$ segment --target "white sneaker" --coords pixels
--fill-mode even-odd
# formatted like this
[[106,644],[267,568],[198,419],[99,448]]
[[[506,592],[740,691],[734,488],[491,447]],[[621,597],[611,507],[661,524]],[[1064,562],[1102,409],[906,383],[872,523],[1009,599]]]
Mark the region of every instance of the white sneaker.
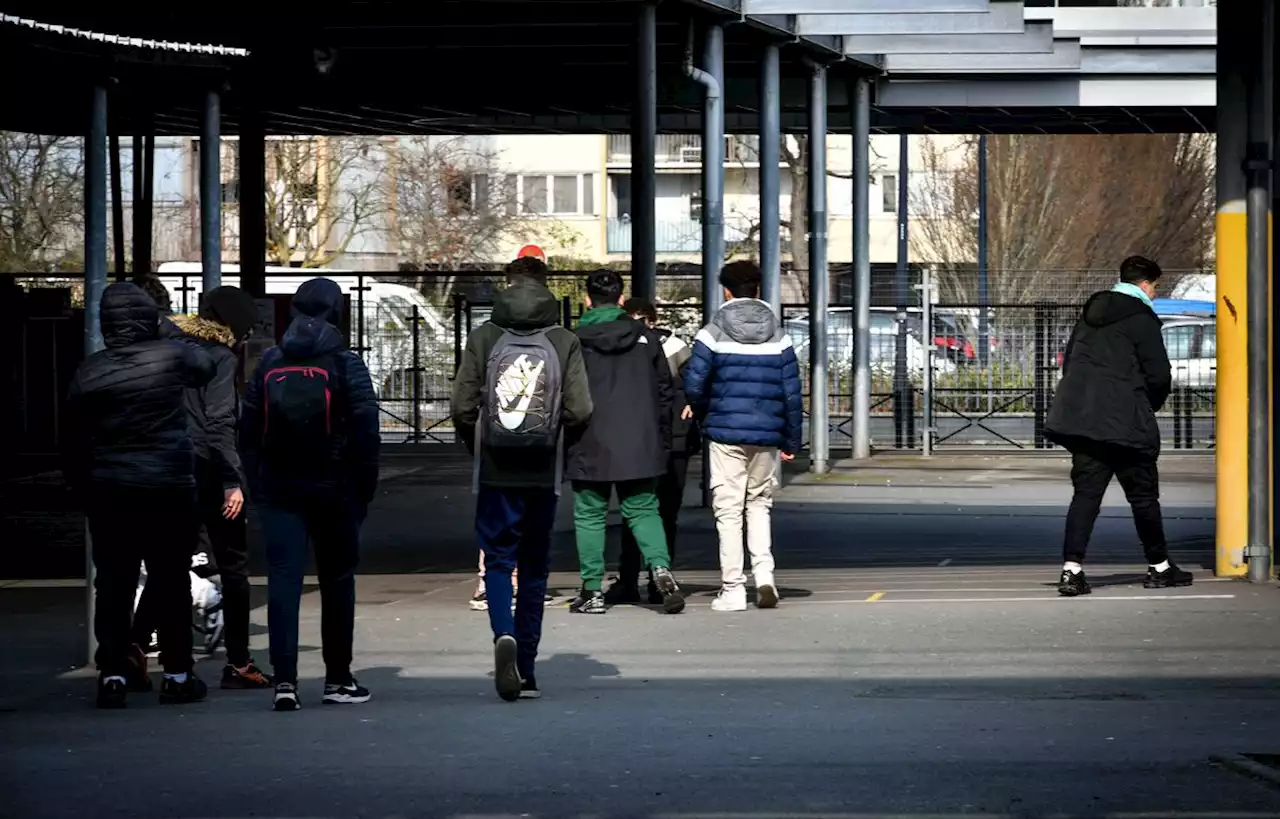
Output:
[[739,589],[732,591],[722,590],[712,602],[711,609],[716,612],[741,612],[747,609],[745,589]]

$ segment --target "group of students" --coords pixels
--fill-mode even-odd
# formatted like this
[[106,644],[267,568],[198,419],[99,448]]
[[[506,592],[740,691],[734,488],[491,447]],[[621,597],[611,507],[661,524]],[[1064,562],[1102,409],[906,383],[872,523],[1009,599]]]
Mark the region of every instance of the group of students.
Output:
[[[169,293],[154,275],[106,287],[99,308],[104,349],[86,358],[74,375],[63,416],[64,469],[68,484],[86,512],[96,573],[95,623],[98,707],[125,708],[129,693],[152,691],[146,647],[156,631],[163,674],[159,695],[161,703],[189,703],[205,699],[208,686],[193,673],[190,574],[198,563],[202,578],[216,572],[222,582],[220,607],[227,659],[220,684],[223,689],[274,689],[274,708],[285,711],[298,709],[297,668],[300,597],[307,558],[312,545],[321,590],[325,703],[364,703],[371,695],[351,675],[358,532],[377,486],[380,439],[377,406],[367,367],[347,346],[338,328],[344,304],[340,288],[330,280],[315,279],[302,284],[292,301],[292,321],[280,344],[264,353],[240,396],[241,354],[258,316],[255,300],[237,287],[218,287],[204,294],[197,316],[169,315]],[[249,652],[250,585],[247,572],[246,494],[250,496],[266,541],[270,651],[274,677],[257,666]],[[145,562],[145,585],[135,604],[135,591]]]
[[[507,266],[507,287],[496,298],[491,319],[468,338],[451,396],[454,425],[475,456],[476,533],[482,554],[482,584],[471,604],[488,611],[494,641],[495,687],[504,700],[539,697],[535,668],[545,604],[552,528],[562,484],[570,481],[582,589],[568,607],[577,614],[603,614],[613,603],[638,602],[641,566],[648,570],[648,599],[673,614],[683,611],[686,601],[670,565],[689,457],[702,435],[709,443],[712,498],[720,544],[722,588],[712,605],[714,611],[745,611],[744,523],[760,609],[778,605],[771,544],[770,512],[779,459],[791,460],[802,444],[802,398],[798,361],[777,315],[760,297],[760,268],[746,260],[725,265],[719,276],[728,301],[695,339],[692,349],[656,325],[656,309],[647,299],[625,300],[621,275],[601,269],[587,275],[585,311],[573,332],[561,326],[559,301],[546,287],[547,267],[538,259],[524,256]],[[620,579],[604,592],[607,515],[615,491],[625,525]]]

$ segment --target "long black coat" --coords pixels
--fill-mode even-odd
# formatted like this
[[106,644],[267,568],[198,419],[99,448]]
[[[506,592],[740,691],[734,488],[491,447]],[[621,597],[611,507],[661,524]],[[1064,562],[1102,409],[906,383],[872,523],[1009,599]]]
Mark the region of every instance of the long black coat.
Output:
[[618,309],[617,318],[609,319],[611,308],[588,312],[578,330],[594,411],[585,427],[569,433],[565,477],[571,480],[613,482],[655,478],[665,473],[671,442],[672,387],[670,370],[658,336]]
[[194,487],[194,452],[188,430],[184,401],[186,389],[205,386],[214,375],[214,364],[207,354],[188,344],[159,337],[159,311],[154,301],[132,283],[116,283],[108,287],[101,298],[100,316],[105,349],[90,356],[76,370],[64,409],[62,446],[68,482],[77,489],[96,483],[142,488]]
[[1074,330],[1065,355],[1064,374],[1058,386],[1046,424],[1046,436],[1071,451],[1083,443],[1125,447],[1153,457],[1159,454],[1161,439],[1156,416],[1171,392],[1171,369],[1160,330],[1161,324],[1153,310],[1139,299],[1118,292],[1100,292],[1089,299]]

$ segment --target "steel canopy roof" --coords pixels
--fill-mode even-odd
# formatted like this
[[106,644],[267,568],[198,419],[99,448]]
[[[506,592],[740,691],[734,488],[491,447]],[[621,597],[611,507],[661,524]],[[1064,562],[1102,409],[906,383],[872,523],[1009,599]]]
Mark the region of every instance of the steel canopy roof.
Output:
[[[325,8],[288,3],[219,8],[213,15],[138,7],[52,9],[18,0],[6,3],[6,14],[120,38],[75,35],[0,21],[0,61],[11,80],[0,116],[1,128],[75,134],[84,131],[89,87],[96,82],[110,82],[112,128],[122,134],[144,129],[151,118],[160,134],[197,134],[203,90],[223,90],[224,132],[236,133],[244,110],[261,109],[269,133],[487,133],[626,132],[634,87],[636,0],[438,0],[428,3],[336,2]],[[956,78],[944,65],[923,73],[911,93],[894,98],[894,60],[941,60],[926,39],[914,53],[869,57],[842,53],[877,44],[806,28],[807,16],[784,11],[864,8],[863,18],[884,27],[894,24],[886,9],[917,9],[897,17],[926,19],[921,9],[952,8],[957,26],[916,38],[1001,37],[1008,57],[1052,57],[1061,40],[1047,38],[1053,23],[1040,21],[1015,32],[1008,0],[686,0],[658,4],[659,129],[665,132],[700,130],[701,90],[680,71],[690,20],[725,22],[726,132],[756,131],[760,58],[767,43],[783,44],[783,128],[793,131],[806,127],[808,58],[830,63],[830,128],[850,128],[847,81],[889,67],[872,114],[874,130],[946,133],[1001,132],[1072,133],[1199,130],[1213,127],[1213,109],[1172,104],[1121,110],[1062,93],[1048,94],[1040,105],[1026,92],[1015,105],[974,91],[938,104],[939,81]],[[1016,84],[1027,81],[1014,66],[967,81]],[[980,52],[952,56],[954,69],[987,57]],[[985,13],[995,31],[965,35]],[[185,46],[204,43],[216,48],[212,54]]]

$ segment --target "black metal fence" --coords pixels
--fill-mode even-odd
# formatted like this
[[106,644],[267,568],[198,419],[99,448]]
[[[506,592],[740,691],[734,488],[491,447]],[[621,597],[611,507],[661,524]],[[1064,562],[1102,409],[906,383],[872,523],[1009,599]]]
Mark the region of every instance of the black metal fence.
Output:
[[[932,306],[930,328],[925,331],[920,299],[901,306],[873,291],[870,351],[872,444],[878,449],[918,449],[924,441],[926,367],[933,374],[929,393],[934,446],[939,449],[1045,449],[1044,423],[1061,371],[1062,356],[1080,309],[1079,301],[996,302],[985,306],[945,296]],[[456,440],[448,411],[452,383],[468,334],[488,319],[504,276],[499,272],[332,274],[350,298],[350,341],[369,366],[381,409],[384,440],[397,444],[441,444]],[[55,448],[57,408],[77,359],[67,353],[78,350],[82,278],[64,275],[15,277],[31,305],[22,324],[21,369],[13,377],[20,405],[15,421],[25,446]],[[1167,446],[1181,450],[1213,446],[1215,345],[1213,319],[1177,321],[1166,327],[1166,341],[1174,369],[1175,392],[1159,417]],[[827,319],[830,439],[834,451],[850,447],[854,345],[852,306],[836,298]],[[691,342],[701,324],[701,278],[696,274],[659,275],[657,299],[660,322]],[[808,398],[809,317],[800,275],[784,288],[783,322],[801,360]],[[582,313],[585,275],[581,273],[555,273],[547,285],[560,300],[562,322],[570,327]],[[193,310],[198,300],[199,276],[163,276],[177,310]],[[283,298],[306,277],[268,278],[268,293]],[[837,277],[833,293],[846,294]]]

